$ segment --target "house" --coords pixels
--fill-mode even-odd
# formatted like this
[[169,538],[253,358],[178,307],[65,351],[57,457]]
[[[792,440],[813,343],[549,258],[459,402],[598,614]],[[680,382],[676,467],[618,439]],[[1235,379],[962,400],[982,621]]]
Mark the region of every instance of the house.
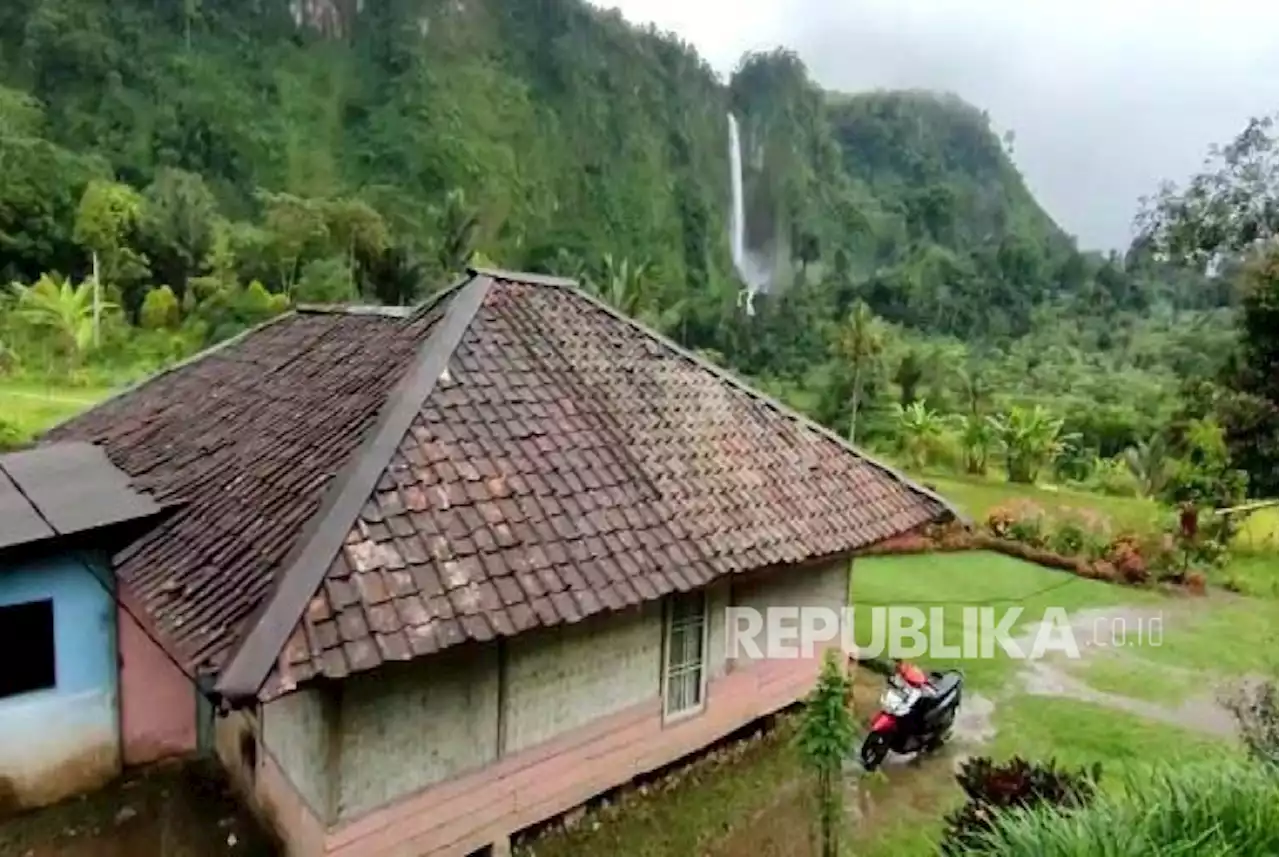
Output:
[[[126,475],[113,466],[100,448],[84,443],[55,443],[39,449],[0,455],[0,652],[0,812],[40,805],[101,784],[115,776],[124,762],[154,759],[146,717],[120,707],[120,660],[126,660],[135,679],[134,651],[124,652],[118,644],[117,629],[132,626],[119,621],[107,556],[153,523],[165,510],[151,498],[135,489]],[[124,645],[139,649],[138,640],[126,640]],[[188,682],[186,694],[194,703],[194,694]],[[147,653],[160,651],[149,643]]]
[[[941,499],[846,445],[838,438],[557,278],[476,270],[419,309],[304,309],[274,320],[138,386],[50,432],[45,442],[91,441],[142,489],[175,510],[109,560],[122,603],[221,712],[212,725],[212,744],[236,781],[297,855],[460,855],[502,852],[511,834],[694,751],[802,697],[816,676],[816,660],[752,661],[724,656],[724,608],[730,605],[844,605],[853,552],[954,513]],[[171,701],[151,718],[164,735],[189,735],[192,709],[177,686],[149,690]]]

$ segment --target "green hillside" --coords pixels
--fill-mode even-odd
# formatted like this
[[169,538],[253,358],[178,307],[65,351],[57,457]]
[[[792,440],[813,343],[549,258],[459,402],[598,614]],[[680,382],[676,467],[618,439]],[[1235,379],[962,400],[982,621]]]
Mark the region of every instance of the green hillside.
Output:
[[[1074,436],[1069,478],[1085,479],[1091,455],[1114,456],[1167,424],[1185,378],[1213,378],[1232,343],[1232,286],[1155,265],[1150,254],[1082,254],[1032,197],[984,112],[954,96],[921,92],[827,93],[787,49],[750,54],[722,81],[688,44],[573,0],[183,0],[8,0],[0,11],[0,282],[20,284],[0,295],[0,371],[13,383],[109,386],[156,368],[298,302],[416,302],[474,261],[574,276],[616,306],[740,372],[841,431],[849,430],[855,389],[862,409],[858,437],[871,445],[901,446],[898,407],[917,402],[938,415],[1041,404],[1065,419],[1064,436]],[[729,254],[730,190],[727,113],[741,124],[748,244],[772,260],[773,286],[748,316]],[[95,340],[85,283],[96,257],[110,305]],[[870,352],[850,340],[851,311],[865,304],[877,326]]]

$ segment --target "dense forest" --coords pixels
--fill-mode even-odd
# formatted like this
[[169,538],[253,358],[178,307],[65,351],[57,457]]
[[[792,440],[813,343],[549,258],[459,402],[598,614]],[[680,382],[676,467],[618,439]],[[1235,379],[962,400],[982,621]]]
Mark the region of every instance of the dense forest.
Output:
[[[1212,500],[1275,495],[1275,259],[1256,249],[1275,237],[1275,187],[1247,172],[1275,154],[1274,126],[1256,122],[1186,186],[1154,189],[1136,244],[1123,253],[1086,253],[1037,205],[984,112],[953,95],[925,92],[828,93],[790,51],[749,54],[725,82],[686,43],[573,0],[183,0],[5,0],[0,14],[0,282],[13,284],[0,299],[0,370],[14,377],[58,377],[67,383],[115,383],[154,369],[299,302],[417,302],[475,262],[572,275],[613,303],[851,437],[924,471],[936,467],[1088,484],[1101,490]],[[732,111],[742,127],[748,243],[773,262],[772,286],[747,316],[729,253],[730,188],[727,116]],[[1220,225],[1243,211],[1262,226],[1242,235]],[[100,324],[94,324],[93,276],[104,285]]]

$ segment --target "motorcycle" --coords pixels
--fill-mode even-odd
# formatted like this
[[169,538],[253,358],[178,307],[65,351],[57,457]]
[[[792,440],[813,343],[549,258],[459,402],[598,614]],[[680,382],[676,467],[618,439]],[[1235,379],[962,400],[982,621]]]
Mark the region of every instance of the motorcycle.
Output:
[[880,709],[871,721],[869,732],[861,747],[860,758],[864,771],[874,771],[881,765],[890,750],[900,754],[931,752],[941,747],[949,738],[961,702],[963,675],[956,670],[927,673],[908,662],[900,662],[888,679],[888,685],[880,698]]

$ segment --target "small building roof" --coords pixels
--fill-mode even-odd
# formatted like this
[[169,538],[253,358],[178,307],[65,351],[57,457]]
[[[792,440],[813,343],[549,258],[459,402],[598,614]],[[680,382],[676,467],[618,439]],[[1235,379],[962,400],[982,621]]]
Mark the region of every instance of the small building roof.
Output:
[[182,498],[184,506],[113,559],[118,578],[151,618],[160,639],[190,671],[214,673],[218,692],[235,702],[273,698],[320,677],[338,678],[457,645],[568,622],[706,584],[723,575],[848,555],[863,547],[955,513],[940,497],[870,458],[824,429],[558,278],[474,270],[467,279],[411,313],[301,311],[282,316],[157,377],[50,432],[50,442],[75,438],[99,443],[122,469],[161,500]]
[[102,449],[84,442],[64,442],[0,455],[0,550],[73,535],[150,517],[163,510],[151,497],[133,488],[128,474],[114,466]]

